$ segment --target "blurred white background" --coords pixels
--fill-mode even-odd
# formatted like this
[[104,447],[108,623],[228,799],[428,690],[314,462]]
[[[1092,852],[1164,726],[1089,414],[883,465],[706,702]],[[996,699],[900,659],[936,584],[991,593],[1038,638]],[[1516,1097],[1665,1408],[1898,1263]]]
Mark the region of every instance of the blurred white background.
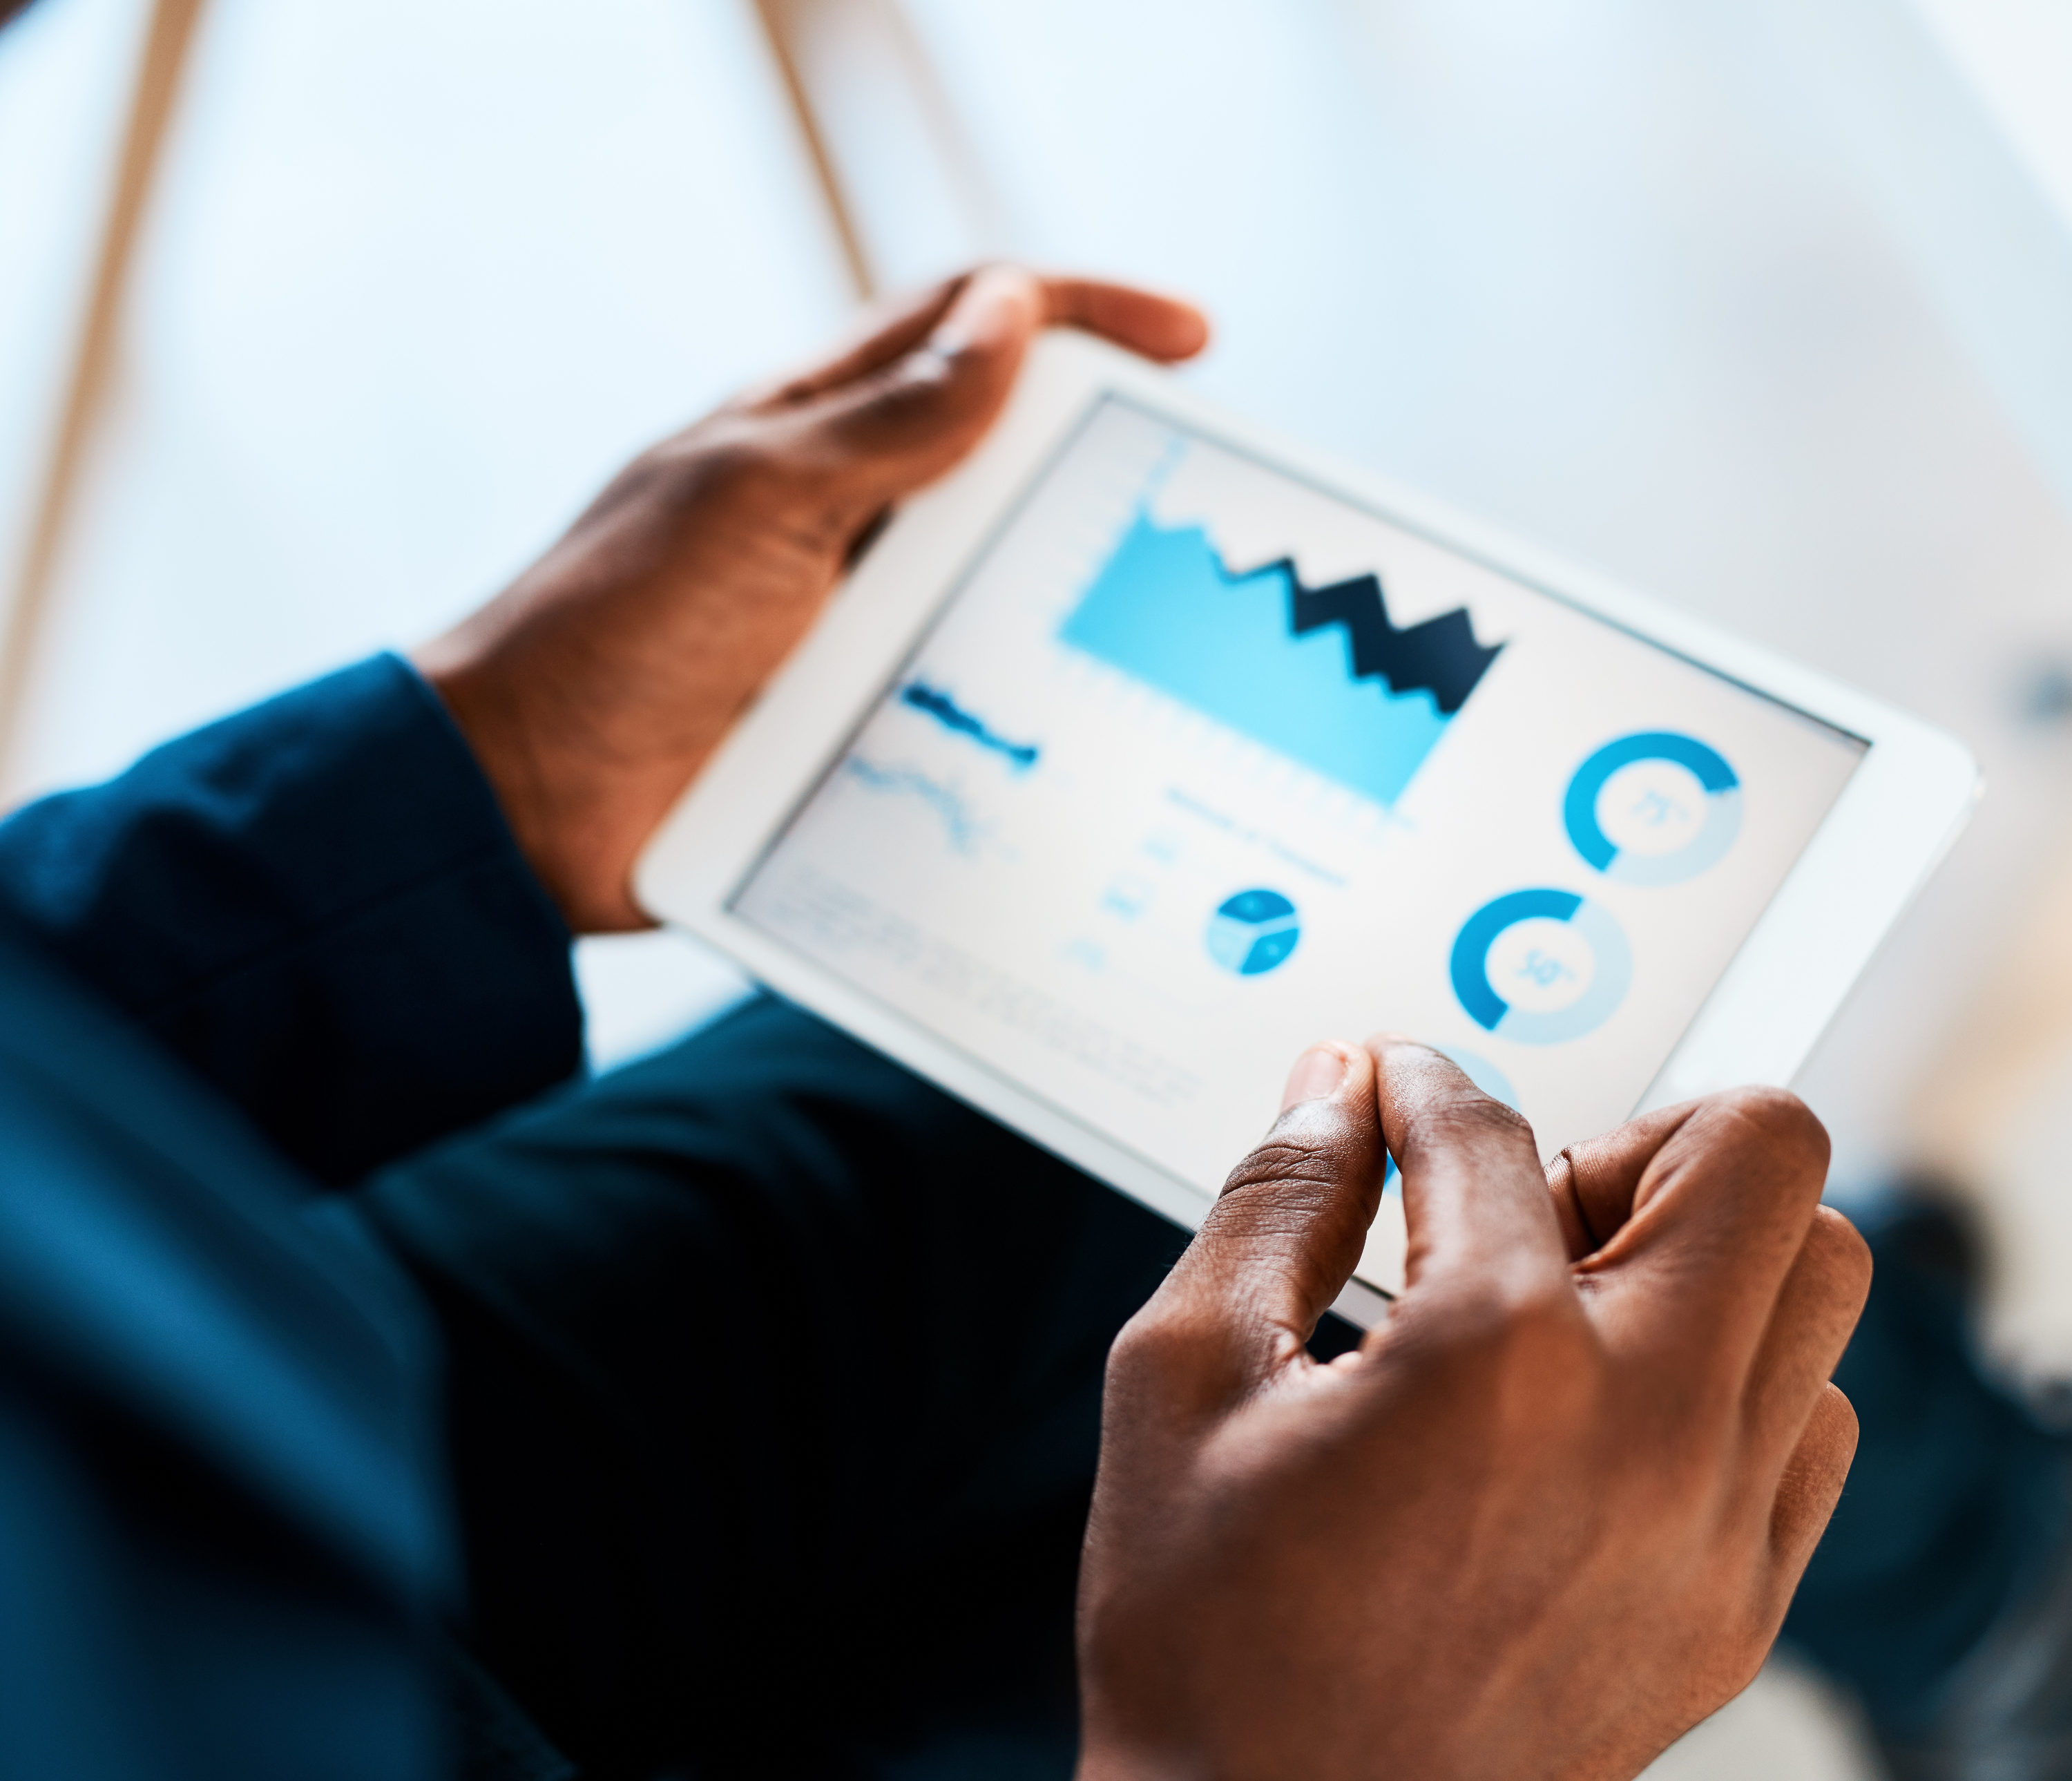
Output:
[[[2072,1096],[2072,0],[208,0],[187,61],[83,458],[5,729],[5,799],[109,771],[163,734],[375,648],[417,640],[498,587],[633,448],[828,335],[866,286],[896,287],[990,251],[1138,276],[1206,301],[1220,336],[1194,378],[1219,397],[1918,710],[1963,736],[1986,763],[1990,793],[1971,831],[1837,1025],[1802,1087],[1834,1130],[1843,1191],[1924,1158],[1951,1168],[1985,1208],[2001,1253],[1992,1335],[2012,1366],[2072,1371],[2072,1147],[2057,1113]],[[21,561],[46,485],[148,14],[146,0],[44,0],[0,42],[0,567]],[[1666,1775],[1868,1775],[1847,1719],[1804,1677],[1776,1676],[1664,1761]],[[663,936],[584,944],[582,967],[600,1059],[656,1043],[738,988],[687,943]]]

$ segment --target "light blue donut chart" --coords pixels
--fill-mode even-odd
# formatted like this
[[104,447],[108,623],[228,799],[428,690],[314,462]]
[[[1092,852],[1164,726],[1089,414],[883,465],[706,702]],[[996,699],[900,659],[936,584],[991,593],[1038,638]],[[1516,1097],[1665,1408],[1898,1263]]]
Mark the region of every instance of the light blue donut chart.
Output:
[[1294,952],[1300,938],[1299,917],[1293,903],[1281,893],[1263,887],[1235,893],[1220,905],[1209,923],[1204,940],[1211,958],[1225,969],[1240,976],[1257,976],[1276,969]]
[[[1709,746],[1679,732],[1651,731],[1626,735],[1600,748],[1585,761],[1571,779],[1564,802],[1564,823],[1569,839],[1585,862],[1611,879],[1637,886],[1659,886],[1679,882],[1704,872],[1725,855],[1737,837],[1741,820],[1741,792],[1737,777],[1724,757]],[[1642,854],[1619,849],[1599,825],[1596,808],[1599,795],[1614,773],[1637,761],[1665,760],[1688,769],[1699,781],[1708,800],[1705,818],[1698,832],[1684,847],[1664,854]]]
[[[1526,1044],[1554,1044],[1583,1036],[1603,1024],[1622,1000],[1633,977],[1631,952],[1622,930],[1611,914],[1574,892],[1543,887],[1517,890],[1498,897],[1478,909],[1462,927],[1450,955],[1452,987],[1462,1006],[1477,1024],[1503,1038]],[[1569,923],[1588,943],[1595,964],[1589,986],[1575,1003],[1555,1010],[1527,1010],[1507,1004],[1489,981],[1488,952],[1503,933],[1521,921],[1543,918]]]

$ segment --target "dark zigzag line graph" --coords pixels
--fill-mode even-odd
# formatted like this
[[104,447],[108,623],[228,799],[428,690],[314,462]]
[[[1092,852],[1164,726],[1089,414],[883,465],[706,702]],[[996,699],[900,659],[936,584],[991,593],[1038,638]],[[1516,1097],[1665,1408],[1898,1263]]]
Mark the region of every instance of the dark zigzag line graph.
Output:
[[1059,631],[1060,639],[1384,805],[1394,803],[1503,649],[1477,640],[1469,613],[1458,608],[1404,627],[1390,619],[1379,578],[1371,572],[1313,589],[1303,583],[1288,556],[1244,572],[1227,568],[1202,525],[1161,526],[1141,507]]
[[1430,691],[1438,711],[1449,718],[1458,711],[1503,646],[1479,644],[1466,611],[1457,607],[1410,626],[1398,627],[1389,617],[1379,578],[1371,572],[1313,590],[1301,581],[1291,558],[1285,557],[1231,579],[1235,582],[1264,574],[1279,574],[1291,590],[1291,628],[1298,637],[1333,624],[1342,625],[1347,635],[1354,677],[1380,680],[1398,696],[1420,689]]

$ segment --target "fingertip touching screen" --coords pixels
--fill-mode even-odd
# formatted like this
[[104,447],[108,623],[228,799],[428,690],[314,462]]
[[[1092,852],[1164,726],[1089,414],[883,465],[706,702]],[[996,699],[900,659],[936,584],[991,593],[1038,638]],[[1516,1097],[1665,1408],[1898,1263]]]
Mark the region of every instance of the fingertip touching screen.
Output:
[[1546,1150],[1614,1125],[1633,1109],[1864,757],[1864,742],[1252,455],[1112,394],[1094,404],[953,589],[916,648],[730,899],[735,916],[1179,1179],[1211,1192],[1270,1121],[1292,1059],[1315,1040],[1392,1028],[1441,1047],[1483,1087],[1527,1114]]

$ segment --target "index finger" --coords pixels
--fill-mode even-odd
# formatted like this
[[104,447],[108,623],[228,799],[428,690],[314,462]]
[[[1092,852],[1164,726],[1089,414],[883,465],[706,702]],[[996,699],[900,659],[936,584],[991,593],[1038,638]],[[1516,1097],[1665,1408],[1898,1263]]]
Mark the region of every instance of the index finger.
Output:
[[1567,1255],[1530,1126],[1515,1110],[1482,1092],[1451,1060],[1424,1046],[1389,1034],[1367,1042],[1377,1067],[1377,1096],[1384,1138],[1401,1174],[1408,1240],[1405,1268],[1405,1298],[1458,1281],[1511,1298],[1567,1289]]

